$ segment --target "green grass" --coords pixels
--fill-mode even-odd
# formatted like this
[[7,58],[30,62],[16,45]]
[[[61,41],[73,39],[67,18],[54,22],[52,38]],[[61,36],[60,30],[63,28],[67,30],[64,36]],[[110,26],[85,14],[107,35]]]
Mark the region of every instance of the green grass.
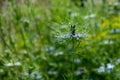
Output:
[[[92,0],[87,1],[84,8],[79,5],[75,5],[76,2],[69,0],[62,0],[64,1],[57,0],[51,1],[47,0],[41,1],[43,0],[38,0],[38,3],[33,3],[29,0],[19,4],[15,1],[11,1],[4,3],[7,5],[2,7],[0,14],[0,72],[0,80],[102,80],[100,79],[107,80],[120,80],[120,59],[120,45],[119,47],[120,41],[120,14],[119,10],[120,5],[114,5],[114,3],[110,4],[109,3],[105,3],[101,5],[93,5]],[[75,25],[75,28],[71,28],[71,25]],[[118,3],[120,2],[115,1]]]

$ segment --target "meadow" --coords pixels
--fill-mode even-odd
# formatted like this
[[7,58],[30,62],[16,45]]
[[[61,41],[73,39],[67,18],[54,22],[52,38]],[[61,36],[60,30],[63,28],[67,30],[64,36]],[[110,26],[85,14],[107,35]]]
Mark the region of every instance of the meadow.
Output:
[[120,0],[83,0],[84,2],[81,0],[23,0],[21,3],[16,0],[8,1],[10,0],[5,0],[0,7],[0,80],[120,80]]

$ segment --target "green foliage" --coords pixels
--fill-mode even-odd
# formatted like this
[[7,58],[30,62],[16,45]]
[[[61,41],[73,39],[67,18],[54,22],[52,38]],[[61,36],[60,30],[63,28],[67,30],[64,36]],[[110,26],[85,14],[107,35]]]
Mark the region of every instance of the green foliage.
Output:
[[4,6],[2,8],[0,14],[0,72],[0,80],[103,80],[120,80],[120,50],[120,23],[120,19],[119,4],[113,5],[120,2],[115,1],[113,4],[105,3],[101,5],[95,5],[92,0],[86,1],[84,7],[81,7],[75,4],[78,3],[79,5],[79,0],[75,1],[69,0],[53,0],[55,1],[49,0],[38,0],[37,2],[33,2],[29,0],[27,0],[20,3],[13,1],[6,1]]

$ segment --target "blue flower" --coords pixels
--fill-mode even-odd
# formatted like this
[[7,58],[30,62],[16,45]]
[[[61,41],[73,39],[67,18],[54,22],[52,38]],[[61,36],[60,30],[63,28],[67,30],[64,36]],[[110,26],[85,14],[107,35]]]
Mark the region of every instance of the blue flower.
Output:
[[80,75],[86,73],[88,71],[84,68],[82,68],[80,69],[76,71],[75,70],[75,75],[79,76]]
[[74,61],[76,63],[80,63],[80,59],[79,58],[75,58]]
[[55,71],[48,71],[48,74],[53,75],[57,74],[57,72]]
[[80,75],[83,73],[79,70],[75,72],[75,75],[79,76]]
[[120,33],[120,29],[113,29],[115,30],[111,30],[110,33],[111,34],[119,34]]
[[103,66],[101,66],[98,68],[98,72],[105,72],[105,67]]
[[62,34],[64,35],[57,36],[58,41],[60,39],[65,39],[70,38],[70,34]]
[[110,74],[111,70],[110,68],[106,68],[105,70],[108,74],[109,72]]

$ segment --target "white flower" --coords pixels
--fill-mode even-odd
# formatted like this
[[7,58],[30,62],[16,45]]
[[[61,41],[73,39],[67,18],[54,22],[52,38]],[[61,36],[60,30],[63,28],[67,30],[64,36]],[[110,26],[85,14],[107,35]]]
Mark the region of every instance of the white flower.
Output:
[[91,14],[84,17],[85,21],[87,19],[96,17],[96,14]]
[[21,63],[19,62],[14,63],[15,66],[21,66]]
[[108,63],[107,66],[107,68],[112,69],[116,66],[115,65],[110,63]]
[[105,39],[104,44],[109,45],[115,43],[111,40],[106,40]]
[[118,58],[116,62],[119,64],[120,64],[120,58]]
[[84,18],[85,20],[90,18],[88,17],[90,16],[85,16]]
[[10,67],[14,66],[14,64],[12,63],[8,63],[6,64],[5,65],[5,66]]
[[10,67],[17,66],[21,66],[21,63],[19,62],[15,62],[17,63],[9,63],[5,64],[5,66]]
[[119,2],[115,2],[114,4],[115,6],[119,6],[120,4]]
[[89,15],[90,18],[92,18],[96,17],[96,14],[93,14]]
[[60,52],[55,53],[55,56],[63,55],[64,54],[61,50]]

